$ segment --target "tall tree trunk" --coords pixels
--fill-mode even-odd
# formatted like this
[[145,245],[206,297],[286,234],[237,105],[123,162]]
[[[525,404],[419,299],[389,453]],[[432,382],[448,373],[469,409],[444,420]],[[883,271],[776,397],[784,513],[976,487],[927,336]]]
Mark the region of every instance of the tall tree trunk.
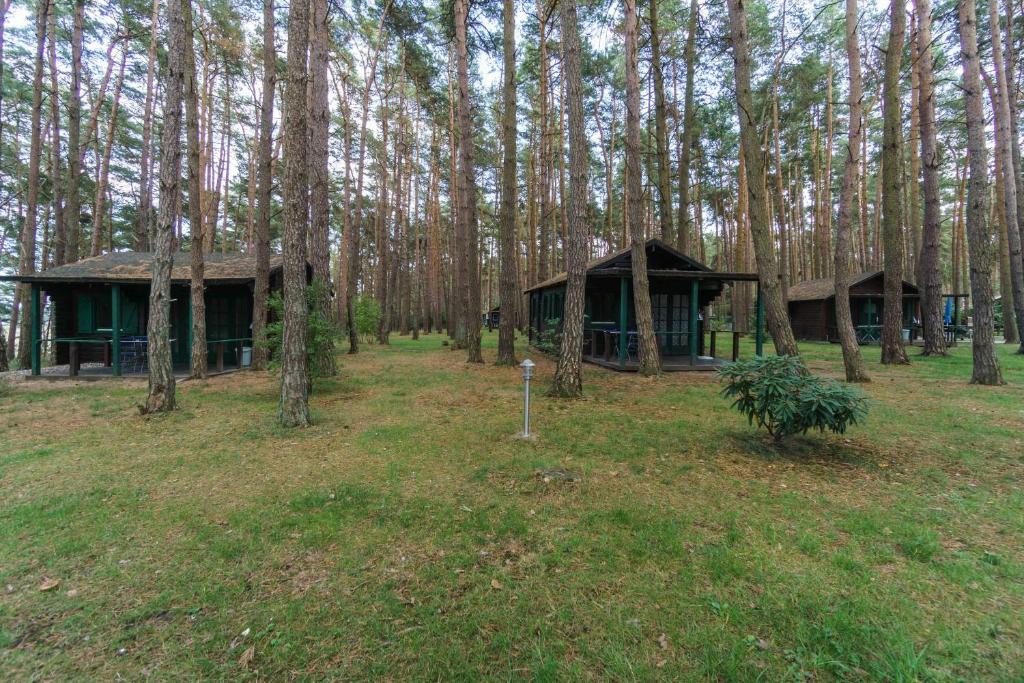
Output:
[[673,240],[673,222],[671,202],[671,180],[667,133],[667,110],[660,42],[661,38],[658,17],[658,0],[649,0],[649,25],[651,37],[652,63],[651,62],[655,103],[655,114],[658,180],[658,208],[661,239],[671,244]]
[[175,381],[173,372],[170,341],[171,272],[173,265],[173,241],[180,190],[181,160],[180,138],[185,65],[183,51],[186,39],[181,0],[167,0],[168,46],[167,64],[164,82],[163,126],[161,144],[159,207],[157,221],[153,237],[153,262],[147,327],[149,382],[147,402],[142,410],[147,413],[166,412],[175,409]]
[[768,326],[777,353],[781,355],[798,355],[799,351],[792,330],[782,292],[782,286],[768,211],[765,180],[765,153],[756,126],[751,85],[751,62],[748,41],[745,0],[728,0],[735,74],[737,105],[741,139],[748,177],[747,188],[749,200],[750,232],[759,275],[762,300],[764,304]]
[[566,249],[567,282],[563,316],[561,345],[551,395],[575,398],[582,396],[582,355],[588,234],[588,173],[589,151],[584,119],[582,87],[581,52],[575,0],[559,0],[561,35],[564,48],[563,72],[562,76],[566,86],[566,102],[568,111],[570,186],[570,201]]
[[690,162],[695,132],[694,79],[696,63],[696,38],[699,8],[697,0],[690,0],[688,25],[684,56],[686,68],[682,138],[679,161],[679,194],[677,246],[680,251],[687,254],[690,250],[693,230],[690,214]]
[[[33,99],[32,103],[30,147],[26,194],[26,214],[22,224],[18,263],[20,276],[35,273],[37,217],[39,190],[39,180],[42,151],[42,99],[44,58],[49,8],[49,0],[39,0],[36,9],[36,40],[34,56]],[[21,306],[23,313],[21,320],[17,360],[20,368],[28,368],[31,364],[31,328],[33,315],[30,311],[30,287],[22,286],[20,290],[22,299]]]
[[276,54],[274,40],[274,0],[263,0],[263,31],[262,54],[263,66],[258,151],[258,209],[255,226],[256,275],[254,283],[252,336],[253,344],[251,367],[256,370],[265,370],[268,364],[268,350],[266,343],[267,302],[269,286],[270,222],[272,183],[273,111],[276,76]]
[[849,67],[849,119],[848,140],[840,202],[834,254],[836,319],[843,356],[847,382],[859,382],[870,381],[861,355],[852,318],[849,298],[854,205],[858,181],[862,112],[862,82],[859,46],[857,38],[858,15],[857,0],[846,0],[845,31],[846,48]]
[[97,159],[98,164],[97,173],[98,181],[96,187],[94,203],[93,228],[91,251],[93,257],[101,253],[105,234],[104,227],[104,215],[106,211],[106,199],[110,162],[117,128],[117,124],[127,53],[123,49],[114,88],[111,111],[107,125],[106,139],[103,144],[101,158]]
[[[330,30],[327,0],[312,0],[310,8],[311,31],[310,56],[309,96],[310,215],[309,254],[317,296],[315,304],[326,321],[332,319],[330,308],[330,256],[329,233],[330,193],[328,173],[329,139],[328,63]],[[320,376],[333,376],[336,372],[333,342],[322,346],[311,361]]]
[[190,263],[191,285],[190,293],[191,319],[191,364],[190,377],[199,379],[206,378],[208,369],[208,348],[206,334],[204,235],[203,198],[200,160],[199,103],[194,44],[194,32],[191,0],[180,0],[185,30],[185,43],[179,47],[183,50],[184,66],[184,105],[186,129],[188,180],[188,206],[190,234]]
[[143,110],[143,122],[140,157],[140,198],[133,239],[133,248],[138,251],[146,251],[149,246],[150,214],[151,210],[151,158],[150,153],[154,114],[155,74],[157,63],[159,32],[159,14],[160,0],[153,0],[150,27],[151,35],[148,54],[146,82],[146,91]]
[[1003,383],[1001,371],[995,355],[993,339],[993,308],[991,279],[993,254],[990,231],[987,224],[988,202],[988,166],[984,112],[977,39],[977,18],[974,0],[960,0],[958,4],[958,21],[963,69],[970,177],[968,183],[966,218],[966,233],[970,258],[971,295],[974,313],[974,328],[972,341],[973,363],[971,384],[998,385]]
[[75,0],[71,46],[72,60],[67,104],[68,118],[68,176],[64,222],[67,230],[67,241],[65,251],[65,262],[70,263],[77,261],[79,257],[79,247],[81,231],[80,220],[81,209],[80,200],[81,170],[81,83],[85,0]]
[[517,180],[517,128],[515,34],[515,0],[503,0],[503,84],[502,138],[503,152],[502,181],[500,227],[500,277],[499,296],[500,314],[497,364],[515,364],[515,311],[519,297],[517,284],[516,239],[518,191]]
[[890,31],[885,56],[885,70],[883,90],[883,183],[884,187],[882,213],[884,240],[884,301],[881,358],[882,364],[904,364],[909,362],[903,342],[903,298],[902,294],[904,243],[902,156],[899,80],[903,52],[906,18],[904,5],[894,0],[890,6]]
[[918,23],[917,33],[920,77],[920,111],[921,158],[923,169],[923,186],[924,212],[917,280],[923,294],[921,302],[924,345],[923,355],[947,355],[943,321],[942,273],[940,259],[941,217],[940,190],[940,162],[936,128],[936,109],[934,83],[934,52],[932,47],[931,14],[930,0],[916,0]]
[[459,133],[460,137],[459,152],[460,164],[458,178],[459,203],[459,220],[463,222],[466,243],[465,256],[467,280],[462,283],[466,330],[466,342],[468,353],[468,362],[482,362],[480,329],[481,325],[479,244],[476,198],[474,132],[469,91],[467,25],[468,15],[468,0],[455,0],[454,10],[455,20],[455,38],[457,62]]
[[[52,185],[54,226],[53,247],[53,264],[58,266],[65,264],[66,245],[67,235],[64,221],[62,167],[61,124],[56,48],[57,37],[56,22],[57,9],[54,2],[50,2],[48,16],[48,56],[50,79],[50,107],[52,138],[51,151],[51,181]],[[2,82],[2,73],[0,73],[0,82]],[[44,258],[44,269],[46,264]]]
[[309,5],[305,1],[290,4],[288,26],[287,72],[284,105],[284,160],[283,191],[284,197],[283,264],[283,325],[281,391],[279,421],[284,427],[308,426],[310,422],[308,402],[309,382],[307,347],[307,327],[308,311],[306,293],[306,234],[308,215],[308,142],[306,96],[307,88],[307,60],[309,25]]
[[[1002,55],[1002,41],[999,23],[998,3],[993,0],[989,3],[992,46],[993,66],[997,88],[997,101],[994,108],[995,112],[996,130],[995,141],[999,148],[1002,173],[1004,179],[1003,188],[1004,209],[1007,226],[1019,226],[1016,173],[1013,162],[1013,150],[1011,149],[1010,92]],[[1019,230],[1007,229],[1007,237],[1014,310],[1018,330],[1024,330],[1024,258],[1022,258],[1022,238]],[[1022,340],[1017,353],[1024,353],[1024,340]],[[1004,310],[1004,315],[1010,313]]]
[[[644,204],[641,186],[640,111],[640,87],[637,56],[638,46],[638,22],[636,0],[624,0],[625,10],[626,121],[625,155],[626,173],[625,189],[632,262],[633,293],[639,352],[639,373],[648,375],[657,374],[661,371],[660,353],[654,333],[647,267],[646,242],[644,231]],[[628,330],[624,329],[620,331],[620,344],[628,344]]]

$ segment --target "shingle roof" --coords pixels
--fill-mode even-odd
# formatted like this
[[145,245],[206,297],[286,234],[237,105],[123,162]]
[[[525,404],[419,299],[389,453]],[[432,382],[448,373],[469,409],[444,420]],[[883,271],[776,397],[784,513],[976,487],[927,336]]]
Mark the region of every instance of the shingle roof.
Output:
[[[653,238],[646,241],[647,250],[657,248],[667,252],[689,266],[689,270],[697,270],[710,271],[709,267],[675,249],[661,240]],[[626,247],[599,258],[588,261],[586,265],[587,273],[612,263],[621,258],[630,255],[631,247]],[[545,288],[565,282],[567,278],[567,273],[563,272],[524,290],[527,292]]]
[[[110,253],[82,260],[29,275],[6,276],[1,279],[31,282],[147,282],[151,280],[153,252],[126,251]],[[206,255],[204,261],[204,280],[211,282],[245,282],[255,279],[256,263],[255,256],[236,252],[227,254],[211,253]],[[191,281],[190,267],[191,254],[187,252],[178,252],[173,255],[172,281],[180,283]],[[282,268],[282,256],[271,255],[270,266],[271,272]]]
[[[822,300],[835,296],[835,283],[833,278],[822,278],[801,282],[790,286],[788,290],[788,302]],[[851,286],[857,285],[876,277],[884,275],[884,271],[867,271],[851,275],[850,282]],[[904,280],[904,288],[916,293],[918,288]]]

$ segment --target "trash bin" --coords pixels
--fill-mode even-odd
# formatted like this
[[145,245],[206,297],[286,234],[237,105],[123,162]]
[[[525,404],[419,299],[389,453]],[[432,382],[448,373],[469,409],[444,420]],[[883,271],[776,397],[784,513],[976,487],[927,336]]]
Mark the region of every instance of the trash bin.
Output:
[[242,367],[248,367],[251,365],[252,347],[242,346],[242,361],[241,363]]
[[902,340],[905,344],[910,342],[910,329],[906,328],[902,328]]

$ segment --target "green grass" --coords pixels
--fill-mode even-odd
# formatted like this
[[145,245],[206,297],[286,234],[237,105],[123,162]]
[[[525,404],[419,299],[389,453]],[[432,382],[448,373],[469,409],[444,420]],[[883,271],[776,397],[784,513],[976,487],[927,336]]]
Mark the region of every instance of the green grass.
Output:
[[[518,369],[470,365],[433,335],[343,357],[340,377],[318,383],[312,401],[315,427],[291,432],[275,425],[276,377],[246,372],[179,386],[180,410],[169,416],[142,419],[135,408],[146,390],[141,383],[21,384],[0,395],[0,668],[3,679],[129,679],[652,680],[1021,680],[1024,669],[1024,358],[999,348],[1007,387],[970,387],[970,349],[962,346],[948,359],[915,358],[909,367],[881,368],[877,349],[864,349],[874,381],[865,387],[873,406],[868,422],[845,435],[799,438],[781,450],[728,408],[712,375],[682,373],[650,379],[587,368],[583,401],[569,402],[544,397],[554,365],[539,357],[533,420],[536,443],[511,438],[520,427],[522,386]],[[802,348],[814,371],[840,376],[839,347],[810,343]],[[543,482],[536,472],[558,466],[583,475],[582,483]],[[485,356],[493,361],[496,335],[485,335]],[[46,579],[60,580],[55,590],[39,590]]]

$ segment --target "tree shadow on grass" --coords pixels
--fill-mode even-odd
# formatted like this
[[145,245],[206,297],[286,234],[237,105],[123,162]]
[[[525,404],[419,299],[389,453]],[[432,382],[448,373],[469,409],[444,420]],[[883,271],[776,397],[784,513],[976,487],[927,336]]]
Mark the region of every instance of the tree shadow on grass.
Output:
[[844,435],[810,432],[806,435],[793,435],[778,441],[764,432],[751,430],[729,432],[724,436],[733,450],[767,461],[782,461],[831,467],[835,466],[877,469],[880,463],[886,460],[886,456],[871,443]]

